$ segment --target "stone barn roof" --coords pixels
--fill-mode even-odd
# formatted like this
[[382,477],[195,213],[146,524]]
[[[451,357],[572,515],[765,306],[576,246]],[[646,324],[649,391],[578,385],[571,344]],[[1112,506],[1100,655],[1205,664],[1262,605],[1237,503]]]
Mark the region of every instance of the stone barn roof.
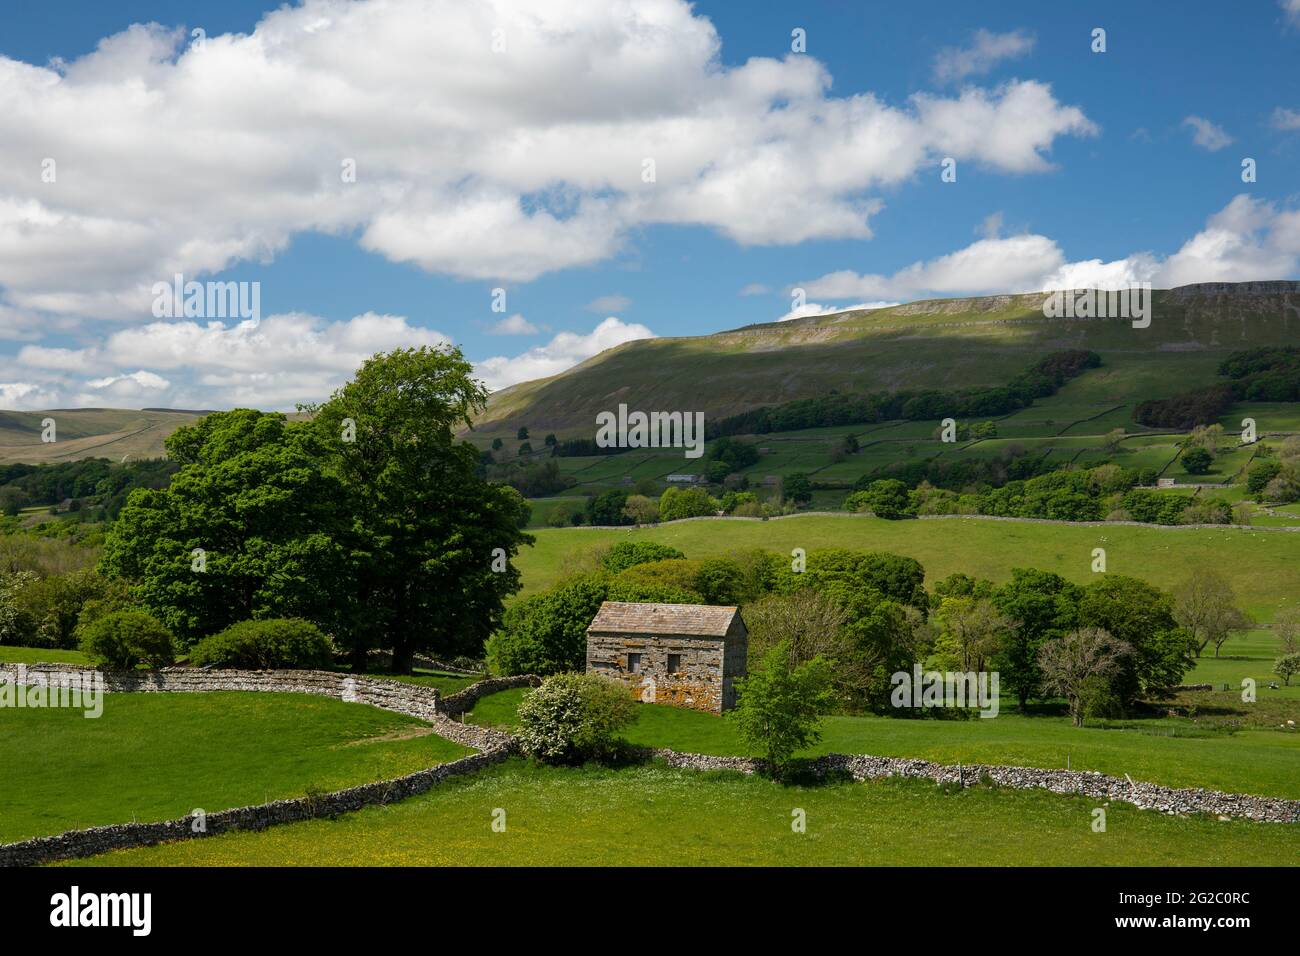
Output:
[[740,612],[737,606],[724,606],[615,602],[605,601],[587,631],[606,633],[637,633],[724,637]]

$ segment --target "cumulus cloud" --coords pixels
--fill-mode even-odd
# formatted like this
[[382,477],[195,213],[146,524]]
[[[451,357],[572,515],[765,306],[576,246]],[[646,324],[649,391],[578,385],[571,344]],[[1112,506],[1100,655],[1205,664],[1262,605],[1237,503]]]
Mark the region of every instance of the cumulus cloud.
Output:
[[932,294],[945,295],[976,294],[1034,289],[1041,278],[1064,265],[1065,257],[1053,240],[1041,235],[1021,235],[1005,238],[981,239],[958,251],[927,261],[919,261],[889,276],[841,271],[825,275],[804,285],[808,295],[836,299],[863,297],[913,299]]
[[496,335],[525,335],[538,333],[539,329],[525,318],[522,314],[516,313],[500,320],[491,327],[490,333]]
[[[1300,130],[1300,111],[1287,108],[1278,107],[1273,113],[1271,119],[1271,125],[1276,129],[1287,131],[1294,130]],[[1300,5],[1300,0],[1295,1]]]
[[[708,227],[743,244],[788,244],[810,239],[867,238],[880,201],[870,192],[905,180],[945,155],[1013,174],[1043,171],[1055,140],[1097,131],[1079,108],[1060,103],[1046,84],[1028,81],[889,103],[869,92],[834,96],[826,67],[808,55],[723,64],[717,30],[684,0],[537,2],[533,0],[308,0],[267,13],[250,33],[209,36],[199,49],[182,30],[136,24],[77,60],[35,65],[0,56],[0,284],[4,308],[60,318],[131,320],[148,315],[151,284],[181,271],[189,278],[275,257],[303,231],[358,236],[361,247],[391,259],[460,278],[526,281],[556,270],[589,265],[615,255],[635,229],[655,222]],[[1007,42],[1000,39],[970,63],[983,63]],[[505,46],[493,53],[494,30]]]
[[78,349],[25,345],[7,366],[0,366],[0,375],[32,385],[28,392],[0,392],[6,407],[30,408],[66,404],[92,406],[144,404],[154,406],[225,408],[238,406],[290,409],[299,402],[320,400],[345,381],[372,353],[410,346],[450,344],[447,337],[433,330],[411,325],[404,317],[369,313],[333,323],[316,316],[292,312],[228,325],[218,321],[159,321],[111,332],[98,344]]
[[1140,250],[1120,260],[1068,260],[1056,241],[1044,235],[1031,234],[981,239],[953,253],[910,265],[890,275],[836,271],[801,285],[809,296],[837,300],[884,297],[901,299],[1034,291],[1062,288],[1107,287],[1146,281],[1160,288],[1212,281],[1249,281],[1291,277],[1300,269],[1300,210],[1284,210],[1271,203],[1241,194],[1208,219],[1204,227],[1167,258]]
[[613,316],[604,319],[591,333],[560,332],[549,342],[513,357],[497,356],[475,363],[475,373],[492,389],[501,389],[517,383],[555,375],[605,350],[629,341],[655,337],[654,333],[644,325],[624,322]]
[[961,81],[970,76],[987,74],[1003,61],[1027,54],[1033,49],[1036,40],[1033,35],[1019,30],[1006,33],[995,33],[985,29],[978,29],[973,35],[969,44],[965,46],[945,48],[936,55],[933,71],[936,82],[945,83]]
[[1192,115],[1187,117],[1183,122],[1184,126],[1190,127],[1193,131],[1193,143],[1211,152],[1217,151],[1231,144],[1234,140],[1223,128],[1202,117]]

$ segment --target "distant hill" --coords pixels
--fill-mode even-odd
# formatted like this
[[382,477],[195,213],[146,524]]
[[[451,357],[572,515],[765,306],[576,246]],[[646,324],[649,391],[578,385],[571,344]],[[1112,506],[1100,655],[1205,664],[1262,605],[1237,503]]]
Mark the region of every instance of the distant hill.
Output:
[[1045,318],[1042,293],[921,301],[883,309],[851,311],[784,322],[759,324],[709,335],[638,340],[606,351],[558,375],[495,392],[475,424],[475,441],[513,435],[520,426],[527,426],[535,440],[550,431],[562,437],[591,436],[596,414],[624,402],[638,410],[701,411],[711,420],[763,405],[820,395],[832,389],[847,392],[1002,385],[1047,353],[1066,348],[1089,348],[1103,355],[1104,367],[1088,374],[1093,401],[1123,404],[1172,395],[1215,380],[1215,366],[1231,351],[1294,343],[1300,338],[1300,282],[1207,283],[1155,292],[1151,327],[1139,330],[1122,318]]
[[[200,418],[208,412],[165,409],[127,410],[121,409],[55,409],[40,411],[0,411],[0,463],[53,463],[99,456],[119,461],[128,456],[135,459],[161,457],[165,454],[163,442],[177,428]],[[56,424],[56,442],[42,443],[42,420],[53,417]]]

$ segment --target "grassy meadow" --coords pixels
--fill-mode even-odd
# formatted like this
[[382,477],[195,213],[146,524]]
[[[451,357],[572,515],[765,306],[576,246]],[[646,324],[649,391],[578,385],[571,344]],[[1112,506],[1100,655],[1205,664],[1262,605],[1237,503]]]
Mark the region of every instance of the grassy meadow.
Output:
[[0,712],[0,744],[0,843],[104,824],[179,818],[199,808],[208,812],[304,795],[310,790],[328,791],[406,774],[471,752],[434,734],[426,723],[376,708],[302,694],[218,692],[213,693],[105,694],[102,716],[88,720],[79,709],[6,709]]
[[[76,862],[90,866],[423,865],[618,865],[622,866],[813,865],[829,866],[896,865],[1082,866],[1287,865],[1300,859],[1300,827],[1162,815],[1116,803],[1108,805],[1105,833],[1092,831],[1094,802],[1085,798],[982,786],[953,791],[922,781],[889,780],[800,787],[729,773],[697,773],[652,765],[622,769],[538,767],[516,759],[469,777],[455,778],[409,800],[340,817],[109,854]],[[493,810],[505,810],[505,832],[492,831]],[[793,832],[794,810],[805,811],[806,833]]]

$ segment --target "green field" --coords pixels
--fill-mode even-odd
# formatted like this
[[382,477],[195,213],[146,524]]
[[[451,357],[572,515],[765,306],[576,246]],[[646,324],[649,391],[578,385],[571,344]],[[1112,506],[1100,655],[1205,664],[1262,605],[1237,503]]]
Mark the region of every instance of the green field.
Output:
[[468,750],[430,733],[426,723],[376,708],[303,694],[217,692],[200,694],[157,693],[105,695],[101,717],[87,720],[79,709],[0,709],[0,768],[0,843],[102,824],[179,818],[199,807],[207,812],[305,795],[310,790],[328,791],[409,773],[467,754]]
[[56,663],[89,666],[89,658],[79,650],[70,650],[0,645],[0,663],[21,663],[25,664],[42,663]]
[[1199,569],[1215,569],[1232,583],[1245,607],[1265,622],[1300,598],[1300,533],[1230,527],[1203,529],[1139,527],[1104,523],[1084,526],[968,518],[887,521],[865,516],[804,515],[772,520],[720,519],[677,522],[648,528],[592,529],[538,529],[534,546],[522,549],[516,561],[523,575],[524,593],[532,593],[553,585],[574,563],[577,554],[625,540],[652,540],[677,547],[693,558],[730,554],[739,550],[760,548],[788,555],[792,549],[848,548],[887,551],[916,558],[926,569],[928,586],[958,570],[998,582],[1008,579],[1013,567],[1031,567],[1053,571],[1082,584],[1091,580],[1092,549],[1105,548],[1108,572],[1136,576],[1168,590]]
[[[1227,791],[1300,799],[1300,731],[1249,729],[1232,732],[1180,718],[1104,722],[1100,725],[1074,729],[1065,716],[1024,716],[1007,711],[992,719],[948,720],[861,716],[833,716],[824,719],[822,740],[802,756],[831,753],[918,757],[948,764],[975,763],[1061,768],[1093,771],[1176,787],[1206,787]],[[638,708],[639,718],[623,735],[630,743],[687,752],[741,756],[752,756],[725,717],[649,703]],[[470,719],[487,725],[509,726],[525,690],[504,692],[479,702]],[[1288,712],[1300,715],[1294,697],[1289,702]]]
[[[84,865],[628,865],[1080,865],[1293,865],[1300,857],[1300,827],[1162,815],[1116,803],[1107,806],[1106,832],[1092,832],[1093,801],[1035,791],[1001,790],[979,787],[953,792],[922,781],[891,780],[795,788],[731,773],[701,773],[650,766],[620,769],[535,767],[514,760],[472,776],[452,779],[413,799],[340,817],[130,851],[120,851],[82,861]],[[490,827],[495,809],[505,810],[506,831],[494,832]],[[806,833],[794,833],[791,825],[796,808],[806,814]]]

